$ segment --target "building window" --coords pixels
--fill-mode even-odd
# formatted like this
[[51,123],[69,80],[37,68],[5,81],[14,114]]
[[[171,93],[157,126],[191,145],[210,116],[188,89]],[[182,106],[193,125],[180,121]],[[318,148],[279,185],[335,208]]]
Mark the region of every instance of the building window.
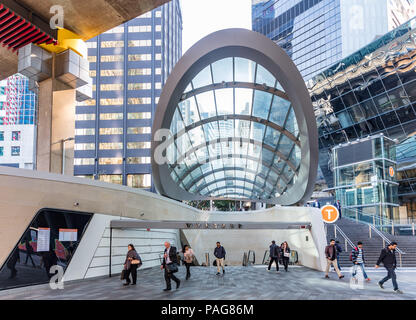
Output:
[[100,128],[100,135],[114,135],[123,134],[123,128]]
[[152,30],[152,26],[150,25],[143,25],[139,26],[129,26],[128,28],[128,32],[151,32]]
[[78,104],[78,106],[92,106],[96,104],[96,100],[94,99],[90,99],[83,101]]
[[116,83],[114,84],[101,84],[100,86],[100,90],[103,91],[116,91],[123,90],[123,84],[121,83]]
[[123,119],[123,113],[101,113],[100,116],[100,120],[118,120]]
[[110,183],[117,184],[121,185],[122,183],[122,175],[99,175],[99,180],[105,182]]
[[129,105],[136,104],[150,104],[151,102],[151,98],[149,97],[135,97],[133,98],[128,98],[128,103]]
[[155,55],[155,59],[157,60],[161,60],[161,55],[162,54],[158,53]]
[[151,127],[129,127],[127,130],[127,134],[150,134],[151,132]]
[[160,75],[161,73],[161,68],[156,68],[155,70],[155,74]]
[[0,131],[0,141],[4,141],[4,131]]
[[130,76],[145,75],[151,75],[151,68],[137,68],[133,69],[129,69],[128,71],[128,75]]
[[74,150],[95,150],[95,143],[75,143],[74,146]]
[[129,83],[128,86],[128,90],[147,90],[151,89],[151,83]]
[[162,12],[161,11],[161,10],[157,11],[155,13],[156,18],[157,17],[161,17]]
[[124,56],[122,55],[102,55],[100,59],[101,62],[122,62],[124,60]]
[[93,159],[95,158],[75,158],[74,161],[74,165],[94,165],[95,160]]
[[100,105],[122,105],[123,103],[123,98],[102,98],[104,99],[100,99]]
[[151,113],[149,112],[139,112],[135,113],[128,113],[128,119],[151,119]]
[[90,70],[89,72],[89,76],[92,77],[96,77],[96,70]]
[[113,142],[111,143],[100,143],[99,145],[99,149],[102,150],[118,150],[123,149],[123,143],[121,142]]
[[97,57],[95,56],[88,56],[88,61],[91,63],[95,63],[97,61]]
[[95,41],[91,41],[93,42],[86,42],[87,49],[88,48],[97,48],[97,42]]
[[128,157],[127,159],[127,163],[130,164],[149,164],[151,162],[150,157]]
[[128,61],[150,61],[151,59],[151,54],[129,54],[128,57]]
[[101,44],[101,48],[105,48],[118,47],[124,47],[124,41],[102,41]]
[[103,69],[100,71],[100,75],[103,77],[108,76],[123,76],[123,69]]
[[161,46],[161,39],[156,39],[156,46]]
[[138,18],[151,18],[152,13],[153,12],[150,11],[146,12],[146,13],[139,16]]
[[0,148],[0,157],[3,156],[4,156],[4,148],[2,145]]
[[75,116],[75,120],[78,121],[95,120],[96,118],[96,117],[94,113],[89,113],[91,114],[76,114]]
[[115,27],[103,33],[123,33],[124,31],[124,27],[122,26],[117,26],[119,27]]
[[122,164],[123,161],[121,157],[115,157],[113,158],[100,158],[99,160],[99,164],[102,165],[113,165]]
[[12,141],[20,141],[21,135],[21,131],[12,131]]
[[155,89],[161,89],[161,83],[160,82],[156,82],[155,85]]
[[11,149],[11,156],[20,156],[20,146],[12,146]]
[[78,128],[80,129],[75,129],[75,135],[79,136],[90,135],[95,135],[95,129],[93,128]]
[[151,40],[129,40],[128,43],[128,47],[145,47],[153,45]]
[[151,143],[149,142],[128,142],[127,145],[127,149],[150,149],[151,147]]
[[155,30],[158,32],[162,31],[161,30],[161,25],[156,25]]
[[151,186],[151,175],[149,174],[130,174],[128,175],[127,176],[127,184],[129,187],[138,188],[150,188]]

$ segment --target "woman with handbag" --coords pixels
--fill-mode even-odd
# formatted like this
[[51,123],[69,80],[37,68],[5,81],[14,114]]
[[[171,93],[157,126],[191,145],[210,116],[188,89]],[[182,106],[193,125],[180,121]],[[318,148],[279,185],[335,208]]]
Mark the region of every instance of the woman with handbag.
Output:
[[284,267],[284,268],[286,272],[288,271],[288,267],[290,256],[290,249],[287,242],[286,241],[282,243],[281,248],[281,253],[282,260]]
[[184,250],[184,260],[186,268],[186,280],[188,280],[191,276],[190,269],[191,264],[192,266],[194,256],[194,252],[193,251],[189,245],[185,245]]
[[131,273],[132,281],[132,285],[136,285],[137,277],[137,268],[142,264],[140,256],[139,256],[134,247],[132,243],[128,245],[128,251],[125,260],[123,274],[124,272],[124,278],[127,282],[122,285],[127,286],[131,283],[130,279],[130,275]]

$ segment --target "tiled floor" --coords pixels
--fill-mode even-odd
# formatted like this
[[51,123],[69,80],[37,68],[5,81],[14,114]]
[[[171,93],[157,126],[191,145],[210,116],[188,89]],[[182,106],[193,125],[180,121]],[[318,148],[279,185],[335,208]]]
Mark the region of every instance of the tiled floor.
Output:
[[[52,290],[48,285],[44,285],[0,291],[0,299],[99,299],[176,299],[189,300],[196,299],[200,300],[211,299],[217,300],[230,299],[322,299],[326,300],[341,299],[416,299],[416,270],[401,270],[397,271],[399,286],[405,293],[401,295],[393,292],[391,281],[385,284],[385,290],[380,289],[377,284],[378,280],[385,276],[385,270],[368,270],[372,281],[364,284],[362,289],[350,285],[350,270],[342,270],[346,276],[343,280],[338,280],[335,273],[331,273],[331,279],[324,279],[324,273],[301,267],[292,267],[288,273],[282,271],[278,275],[274,271],[268,272],[264,266],[256,266],[254,267],[227,267],[225,276],[216,276],[216,268],[192,267],[192,278],[187,281],[183,280],[179,290],[175,290],[175,283],[171,292],[163,292],[164,284],[163,272],[156,268],[139,271],[138,284],[134,286],[123,287],[118,277],[105,278],[66,283],[63,290]],[[185,278],[185,268],[181,266],[177,276],[181,279]]]

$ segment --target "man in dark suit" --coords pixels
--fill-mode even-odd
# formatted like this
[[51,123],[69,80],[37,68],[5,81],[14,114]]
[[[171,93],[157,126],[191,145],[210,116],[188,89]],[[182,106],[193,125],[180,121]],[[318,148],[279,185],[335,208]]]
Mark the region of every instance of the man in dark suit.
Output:
[[161,269],[165,270],[164,276],[165,274],[166,287],[163,291],[170,291],[171,289],[171,279],[175,281],[176,283],[176,289],[179,289],[180,285],[180,281],[174,274],[174,273],[169,271],[169,265],[178,264],[177,257],[177,251],[176,247],[172,246],[169,242],[165,242],[164,244],[165,246],[163,262],[162,261]]
[[334,204],[334,206],[338,209],[339,213],[339,219],[343,218],[342,217],[341,206],[340,200],[337,200]]

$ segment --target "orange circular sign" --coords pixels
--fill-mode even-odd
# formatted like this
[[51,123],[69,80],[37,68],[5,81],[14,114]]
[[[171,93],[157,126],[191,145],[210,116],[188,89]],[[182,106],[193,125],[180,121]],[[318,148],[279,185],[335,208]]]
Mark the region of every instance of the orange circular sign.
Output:
[[335,206],[331,205],[325,205],[325,206],[321,208],[321,212],[322,216],[324,222],[329,223],[333,223],[337,221],[339,217],[339,212],[337,208]]
[[394,172],[395,174],[394,169],[391,165],[389,168],[389,173],[390,177],[394,178],[392,177],[394,177]]

